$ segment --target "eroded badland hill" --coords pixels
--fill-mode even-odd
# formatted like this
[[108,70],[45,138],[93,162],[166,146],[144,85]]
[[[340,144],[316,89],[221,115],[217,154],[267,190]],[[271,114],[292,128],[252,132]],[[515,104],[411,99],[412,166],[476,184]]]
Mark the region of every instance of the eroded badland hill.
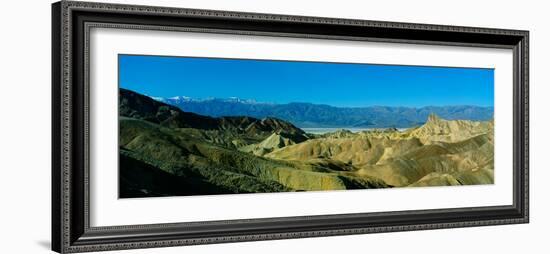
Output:
[[402,131],[395,129],[372,130],[355,133],[343,130],[321,135],[308,134],[290,123],[276,118],[230,117],[211,117],[191,113],[128,90],[120,89],[119,95],[120,131],[120,197],[131,197],[299,191],[359,189],[416,186],[434,186],[488,184],[493,183],[494,165],[493,121],[444,120],[432,114],[423,125]]

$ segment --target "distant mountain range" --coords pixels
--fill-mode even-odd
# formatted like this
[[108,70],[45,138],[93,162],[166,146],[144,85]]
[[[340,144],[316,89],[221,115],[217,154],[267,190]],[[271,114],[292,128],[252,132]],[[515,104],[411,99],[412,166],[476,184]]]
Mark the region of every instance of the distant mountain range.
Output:
[[377,106],[365,107],[336,107],[327,105],[295,102],[297,103],[279,104],[258,102],[254,100],[247,100],[234,97],[223,99],[218,98],[198,99],[182,96],[169,98],[151,97],[156,100],[175,106],[186,112],[191,112],[214,117],[227,116],[248,116],[258,118],[274,117],[288,121],[301,128],[321,127],[328,128],[354,127],[359,128],[385,128],[389,127],[406,128],[420,125],[426,122],[429,115],[434,113],[443,118],[451,120],[464,120],[485,121],[493,118],[493,107],[465,106],[431,106],[418,108]]

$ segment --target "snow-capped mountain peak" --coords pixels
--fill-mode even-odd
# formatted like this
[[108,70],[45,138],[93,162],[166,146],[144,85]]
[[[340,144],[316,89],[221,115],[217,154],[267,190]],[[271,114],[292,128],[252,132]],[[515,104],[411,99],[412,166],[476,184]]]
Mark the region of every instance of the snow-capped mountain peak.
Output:
[[228,102],[232,103],[253,104],[259,104],[256,100],[252,99],[242,99],[238,97],[218,98],[210,97],[202,99],[187,97],[189,96],[176,96],[167,98],[163,97],[158,97],[150,96],[150,98],[154,99],[154,100],[166,103],[173,104],[179,104],[189,102],[204,102],[211,101]]

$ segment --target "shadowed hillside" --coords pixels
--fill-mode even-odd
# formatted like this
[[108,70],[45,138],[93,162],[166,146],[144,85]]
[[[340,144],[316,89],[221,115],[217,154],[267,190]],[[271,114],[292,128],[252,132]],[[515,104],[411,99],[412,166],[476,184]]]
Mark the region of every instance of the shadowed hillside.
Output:
[[395,129],[374,130],[355,133],[345,130],[319,135],[308,134],[287,121],[275,118],[260,119],[246,116],[212,117],[185,112],[178,108],[125,89],[119,89],[120,198],[136,197],[301,191],[359,189],[413,186],[427,186],[489,184],[493,183],[493,162],[494,146],[492,121],[481,122],[460,120],[447,121],[431,114],[426,123],[418,127],[402,131]]

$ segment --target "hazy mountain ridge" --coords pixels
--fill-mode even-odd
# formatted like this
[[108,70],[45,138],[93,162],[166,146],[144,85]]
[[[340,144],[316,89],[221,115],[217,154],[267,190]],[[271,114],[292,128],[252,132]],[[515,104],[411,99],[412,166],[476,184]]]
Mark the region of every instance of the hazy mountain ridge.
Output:
[[445,120],[433,114],[423,120],[423,125],[402,131],[392,128],[354,133],[346,130],[342,130],[321,135],[309,135],[287,121],[275,118],[260,119],[248,116],[212,117],[191,113],[128,90],[120,89],[119,95],[120,195],[126,197],[244,193],[382,188],[410,186],[426,186],[490,184],[494,181],[494,160],[493,121]]
[[420,125],[424,123],[431,112],[445,119],[452,120],[464,120],[485,121],[493,118],[493,107],[465,106],[431,106],[418,108],[374,106],[370,107],[335,107],[327,105],[306,103],[292,103],[284,104],[264,103],[236,98],[222,99],[218,98],[204,99],[195,99],[188,97],[162,98],[155,97],[155,99],[171,105],[176,106],[185,111],[214,117],[227,116],[249,116],[258,118],[273,117],[287,120],[302,128],[313,127],[360,127],[385,128],[389,127],[406,128]]

